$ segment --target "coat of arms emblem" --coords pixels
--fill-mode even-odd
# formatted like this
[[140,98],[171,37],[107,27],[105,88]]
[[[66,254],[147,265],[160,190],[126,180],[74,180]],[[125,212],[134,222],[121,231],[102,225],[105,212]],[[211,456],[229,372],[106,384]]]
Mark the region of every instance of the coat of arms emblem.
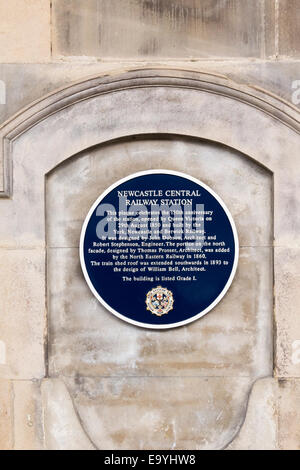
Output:
[[173,309],[173,305],[174,301],[172,292],[169,290],[160,286],[158,286],[147,293],[146,300],[147,310],[150,310],[154,315],[161,316],[168,313],[169,311]]

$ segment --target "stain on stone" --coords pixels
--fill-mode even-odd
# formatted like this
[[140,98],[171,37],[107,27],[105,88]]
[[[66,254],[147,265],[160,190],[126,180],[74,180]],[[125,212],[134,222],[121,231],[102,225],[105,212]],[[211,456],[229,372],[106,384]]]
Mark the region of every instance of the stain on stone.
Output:
[[146,55],[151,56],[156,55],[156,54],[159,50],[159,43],[157,38],[156,37],[152,37],[148,39],[144,41],[144,42],[139,49],[139,53],[142,55]]
[[290,384],[289,385],[289,380],[287,379],[279,378],[278,381],[280,388],[288,388]]
[[125,430],[120,430],[116,432],[111,434],[111,437],[115,443],[119,446],[125,441],[128,431],[129,430],[123,429]]
[[70,49],[72,46],[71,27],[73,20],[72,15],[71,6],[70,2],[66,2],[57,3],[54,8],[52,8],[54,19],[57,25],[60,34],[56,36],[59,41],[60,47],[66,48]]
[[180,24],[186,27],[193,22],[219,22],[222,17],[222,12],[232,5],[228,5],[233,0],[205,0],[199,3],[197,0],[184,1],[186,0],[144,0],[142,3],[141,14],[142,18],[151,21],[156,21],[159,19],[165,19],[169,20],[171,26]]

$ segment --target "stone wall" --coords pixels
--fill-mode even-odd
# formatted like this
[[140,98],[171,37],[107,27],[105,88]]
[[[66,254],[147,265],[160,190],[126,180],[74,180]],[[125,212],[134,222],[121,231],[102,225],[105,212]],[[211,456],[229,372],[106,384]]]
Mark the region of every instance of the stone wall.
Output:
[[2,29],[1,48],[1,63],[35,63],[78,58],[108,60],[116,58],[120,60],[177,59],[190,60],[219,58],[226,60],[234,58],[254,59],[280,59],[288,57],[295,59],[299,58],[300,48],[298,39],[299,5],[297,0],[254,0],[250,1],[228,0],[51,0],[13,0],[9,2],[1,1],[0,8]]
[[[0,0],[0,116],[2,147],[8,149],[0,159],[1,190],[5,197],[0,198],[0,449],[137,448],[165,448],[300,449],[299,401],[300,397],[299,244],[299,221],[296,216],[299,200],[299,162],[300,50],[300,1],[291,0]],[[76,246],[82,211],[95,197],[95,174],[102,184],[148,166],[145,150],[152,155],[152,164],[198,172],[228,200],[243,235],[241,266],[238,280],[217,310],[184,332],[187,343],[183,344],[180,331],[165,334],[163,342],[151,332],[147,335],[124,326],[92,303],[75,262],[72,282],[66,278],[64,264]],[[111,76],[145,68],[157,71],[150,76],[161,84],[156,98],[161,104],[162,117],[159,128],[150,104],[142,121],[148,133],[185,134],[188,139],[127,141],[100,145],[122,135],[116,131],[100,142],[99,133],[110,133],[109,124],[114,123],[116,129],[121,129],[121,116],[139,134],[143,126],[124,110],[109,114],[108,109],[118,106],[112,97],[92,99],[92,90],[107,86]],[[164,91],[165,69],[178,71],[178,78],[197,81],[188,71],[205,73],[203,90],[191,98],[180,89]],[[70,203],[62,198],[67,183],[70,192],[89,187],[85,200],[77,199],[80,209],[71,214]],[[155,100],[143,81],[141,95],[123,96],[124,108]],[[135,436],[123,437],[126,408],[133,410],[132,423],[143,415]],[[65,211],[71,216],[67,223],[74,228],[60,245],[60,231],[52,233]],[[231,186],[221,182],[223,160],[228,182],[233,174],[238,175],[238,197],[230,199]],[[252,215],[258,234],[251,234],[246,212],[253,198],[261,209]],[[162,374],[167,387],[174,389],[173,401],[169,402],[157,377]],[[252,250],[260,250],[262,272],[251,261]],[[210,155],[211,166],[192,159],[196,153]],[[74,98],[88,89],[87,109]],[[115,328],[119,336],[114,349],[106,342]],[[193,432],[186,432],[189,425],[179,412],[182,408],[193,423]],[[95,337],[90,327],[99,328],[103,320],[106,333]],[[194,121],[185,127],[184,120],[194,105]],[[71,97],[67,115],[60,100],[68,100],[68,89]],[[86,326],[83,312],[90,307],[90,325]],[[56,261],[56,251],[65,248],[65,258]],[[218,314],[224,315],[223,331],[218,330]],[[84,131],[78,136],[69,123],[73,122]],[[196,346],[200,337],[208,347],[204,351]],[[74,301],[77,290],[82,291],[82,304]],[[101,123],[96,114],[101,106],[105,117]],[[179,343],[187,356],[174,354]],[[200,118],[209,110],[210,125]],[[128,163],[120,160],[125,144]],[[177,108],[182,118],[170,120]],[[249,189],[243,193],[241,184],[248,180]],[[103,78],[99,83],[89,82],[89,77]],[[66,306],[65,298],[72,292],[73,300]],[[122,137],[131,135],[124,124]],[[118,170],[110,170],[120,156]],[[129,336],[133,342],[129,351],[126,347]],[[171,161],[165,159],[166,153],[174,155]],[[212,335],[218,335],[219,343],[214,343]],[[204,139],[197,143],[190,137]]]

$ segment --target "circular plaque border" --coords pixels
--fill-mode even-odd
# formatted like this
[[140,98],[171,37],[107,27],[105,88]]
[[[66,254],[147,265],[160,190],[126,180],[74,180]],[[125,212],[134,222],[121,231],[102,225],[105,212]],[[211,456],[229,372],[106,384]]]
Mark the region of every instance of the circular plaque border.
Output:
[[[234,220],[229,210],[221,198],[208,186],[196,178],[181,172],[171,170],[159,169],[147,170],[131,174],[121,179],[114,183],[102,193],[92,205],[85,219],[81,230],[79,251],[81,268],[85,279],[90,289],[99,302],[110,312],[122,320],[133,325],[149,329],[170,329],[186,325],[195,321],[207,314],[210,311],[221,301],[230,287],[235,276],[238,264],[239,254],[239,246],[238,235]],[[133,320],[121,314],[112,308],[107,303],[99,294],[91,282],[86,268],[84,256],[84,240],[86,229],[92,214],[101,201],[103,199],[114,189],[123,183],[136,177],[154,174],[165,174],[178,176],[189,180],[203,187],[217,200],[224,210],[230,222],[233,231],[235,250],[234,262],[230,276],[222,291],[214,301],[203,311],[186,320],[170,324],[158,325],[154,325]]]

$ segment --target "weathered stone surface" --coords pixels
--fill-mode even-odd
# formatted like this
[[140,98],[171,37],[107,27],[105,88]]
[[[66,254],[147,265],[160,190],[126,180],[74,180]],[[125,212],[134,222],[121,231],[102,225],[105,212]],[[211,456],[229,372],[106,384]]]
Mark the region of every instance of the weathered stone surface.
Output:
[[276,320],[277,322],[277,356],[276,361],[278,377],[300,377],[300,319],[299,315],[300,303],[300,293],[299,289],[300,281],[300,274],[299,270],[300,260],[300,249],[294,249],[275,247],[275,276],[276,280],[275,293]]
[[277,380],[272,378],[265,378],[257,381],[254,385],[249,398],[246,417],[244,422],[237,436],[228,447],[227,450],[277,450],[277,405],[278,387]]
[[258,87],[264,90],[268,93],[273,93],[290,103],[299,107],[300,103],[300,72],[299,61],[293,60],[287,61],[273,61],[249,63],[229,62],[223,61],[221,64],[209,62],[202,63],[199,67],[209,70],[218,70],[236,82],[247,85],[251,87]]
[[[48,176],[46,196],[48,244],[52,247],[48,253],[49,268],[50,346],[50,375],[64,375],[85,428],[97,446],[111,449],[124,448],[219,448],[227,445],[234,436],[242,422],[246,397],[254,377],[272,374],[271,318],[272,302],[271,248],[270,181],[268,173],[251,162],[224,149],[181,139],[142,140],[105,146],[70,160]],[[242,248],[237,278],[221,304],[200,321],[178,330],[159,332],[134,328],[111,315],[93,297],[83,279],[78,260],[78,243],[82,222],[91,204],[107,186],[130,172],[159,167],[189,172],[213,187],[223,198],[234,213],[244,244],[249,246]],[[244,210],[240,198],[241,191],[261,213],[253,215],[258,230],[250,235],[243,227]],[[228,389],[233,390],[235,404],[226,408],[230,419],[225,418],[220,433],[216,425],[225,412]],[[217,417],[207,411],[210,395],[218,413]],[[241,186],[236,200],[231,200],[232,184]],[[172,389],[176,405],[169,396],[169,406],[163,391]],[[153,424],[145,429],[141,415],[149,418]],[[228,184],[224,184],[224,158],[227,162]],[[191,432],[185,429],[185,418],[194,423]],[[128,433],[128,418],[134,431]],[[110,430],[105,422],[114,422]],[[178,403],[179,397],[188,404]]]
[[[125,174],[117,146],[115,154],[90,155],[91,167],[74,166],[83,181],[88,172],[96,172],[89,196],[75,200],[82,212],[77,219],[75,211],[57,212],[55,223],[62,227],[64,216],[69,228],[68,234],[59,229],[50,254],[51,307],[56,311],[50,327],[58,341],[50,347],[52,372],[74,375],[74,363],[82,375],[67,382],[76,407],[62,382],[46,381],[43,386],[46,436],[48,448],[93,448],[78,420],[78,410],[84,426],[100,447],[120,448],[164,445],[169,448],[221,448],[232,439],[244,420],[246,399],[250,384],[240,374],[271,373],[270,312],[272,286],[269,229],[271,225],[270,212],[271,179],[267,172],[247,172],[227,155],[204,151],[217,171],[204,177],[224,198],[238,222],[243,247],[236,281],[221,304],[200,322],[160,339],[160,334],[136,332],[105,311],[91,295],[81,278],[80,268],[75,262],[79,229],[84,213],[98,193],[96,181],[101,175],[95,162],[100,159],[107,182]],[[73,113],[63,112],[30,131],[11,157],[14,165],[14,190],[12,199],[0,202],[0,245],[21,250],[0,250],[0,377],[39,378],[43,376],[43,360],[45,299],[44,224],[44,174],[62,159],[99,142],[95,136],[119,137],[108,131],[109,125],[126,133],[125,122],[132,131],[186,131],[232,144],[274,171],[275,261],[275,316],[277,339],[277,374],[283,379],[280,384],[279,443],[282,449],[300,449],[299,411],[300,387],[297,378],[300,372],[299,273],[300,256],[299,165],[297,139],[273,118],[261,119],[260,112],[235,101],[227,107],[224,97],[206,99],[153,91],[140,100],[119,94],[116,99],[90,102]],[[66,59],[68,64],[5,64],[0,67],[0,122],[41,96],[88,76],[110,73],[120,67],[119,57],[125,70],[153,64],[181,68],[190,68],[192,63],[175,58],[261,58],[275,56],[300,58],[298,26],[300,12],[297,0],[236,1],[152,0],[138,1],[54,0],[53,5],[54,59]],[[50,59],[50,0],[0,0],[0,61],[42,62]],[[42,434],[38,382],[0,380],[0,449],[40,449]],[[264,88],[300,106],[300,70],[298,61],[207,60],[193,62],[192,68],[226,75],[237,82]],[[230,449],[275,449],[275,382],[269,378],[256,383],[252,391],[245,422]],[[136,159],[128,152],[133,169],[144,169],[148,160],[137,148]],[[181,170],[179,159],[163,159],[158,155],[152,162]],[[206,165],[194,166],[194,160],[186,155],[188,163],[184,171],[196,171],[201,180]],[[231,378],[179,377],[196,372],[207,375],[229,374]],[[113,56],[116,63],[88,63],[91,57],[108,59]],[[222,172],[227,165],[234,177],[222,181]],[[110,156],[118,163],[118,171],[109,171]],[[279,23],[275,39],[274,12],[277,4]],[[74,63],[73,55],[85,56],[86,64]],[[149,123],[148,103],[152,105],[153,128]],[[135,430],[132,435],[124,430],[124,421]],[[178,375],[175,379],[150,376],[162,374]],[[118,374],[122,377],[99,378],[98,374]],[[230,189],[239,193],[239,200],[226,194]],[[66,194],[60,199],[70,209],[71,204]],[[78,183],[78,191],[83,189],[73,176],[70,188]],[[164,99],[174,104],[166,111]],[[248,230],[258,220],[259,230]],[[2,161],[0,167],[0,191],[2,187]],[[73,280],[64,275],[69,267]],[[179,124],[182,114],[188,126]],[[254,256],[261,265],[260,270],[253,262]],[[129,118],[137,115],[141,125]],[[243,203],[251,197],[253,205]]]
[[49,450],[95,450],[93,445],[82,427],[68,391],[63,382],[57,379],[49,379],[42,382],[42,392],[44,419],[46,448]]
[[97,75],[111,70],[120,68],[120,64],[108,64],[110,65],[92,63],[88,64],[65,64],[50,63],[46,64],[0,64],[0,80],[5,84],[6,92],[5,103],[0,103],[0,124],[11,117],[22,108],[29,105],[61,87],[69,85],[70,83],[91,75]]
[[300,13],[299,1],[295,0],[279,0],[279,24],[278,28],[279,34],[279,54],[282,56],[290,56],[299,58],[300,56],[299,31]]
[[41,450],[44,448],[43,435],[43,413],[41,400],[40,383],[38,382],[26,381],[13,381],[13,388],[14,420],[14,450]]
[[6,364],[0,364],[0,377],[24,379],[41,378],[44,374],[44,340],[45,318],[45,266],[43,250],[6,250],[0,249],[0,322],[1,340],[5,343],[6,355]]
[[200,2],[193,0],[123,0],[121,6],[119,0],[87,0],[83,3],[79,0],[53,0],[53,23],[54,27],[53,44],[54,56],[88,56],[112,58],[152,58],[156,57],[173,58],[242,57],[263,57],[274,54],[274,4],[268,0],[264,1],[254,0],[241,2],[237,0],[207,0]]
[[[271,185],[268,173],[245,158],[221,148],[183,139],[151,139],[138,141],[130,141],[101,147],[63,165],[50,175],[47,184],[47,222],[48,244],[51,248],[48,254],[50,324],[51,334],[50,355],[51,373],[69,376],[77,373],[94,376],[113,375],[229,375],[258,376],[270,374],[272,370],[271,320],[272,304],[272,263],[271,250],[268,246],[271,242]],[[214,189],[227,202],[236,222],[242,246],[238,272],[230,290],[220,304],[202,320],[182,329],[163,332],[147,331],[135,328],[115,318],[102,307],[90,292],[83,279],[78,258],[78,245],[82,223],[92,203],[111,184],[129,173],[148,168],[167,168],[186,172],[200,178]],[[232,192],[232,184],[238,189]],[[252,230],[246,229],[249,222]],[[226,170],[223,163],[226,159]]]
[[[152,87],[149,91],[141,89],[121,92],[103,97],[84,100],[61,111],[56,115],[52,115],[26,132],[13,143],[12,156],[14,167],[14,189],[12,199],[1,201],[1,216],[5,222],[0,228],[1,236],[1,244],[10,243],[12,247],[18,241],[22,247],[28,233],[33,234],[30,247],[44,243],[44,175],[61,161],[79,151],[98,143],[103,139],[118,137],[114,132],[118,131],[125,136],[127,132],[139,133],[145,129],[149,132],[180,133],[191,133],[207,140],[218,140],[239,149],[251,157],[274,171],[275,217],[276,234],[280,236],[275,239],[278,247],[283,250],[284,246],[296,246],[299,239],[299,218],[297,208],[297,200],[293,195],[297,194],[297,177],[298,135],[289,128],[267,114],[238,100],[205,92],[197,92],[193,90],[179,90],[165,87]],[[233,285],[222,303],[222,311],[214,318],[215,310],[199,323],[199,329],[193,339],[211,326],[211,335],[222,338],[216,328],[216,319],[221,322],[222,333],[233,333],[232,323],[238,319],[248,323],[242,325],[243,331],[247,331],[253,342],[250,346],[255,348],[257,370],[271,373],[271,359],[258,365],[258,358],[265,361],[265,350],[270,356],[271,348],[267,338],[264,334],[257,336],[255,327],[262,321],[257,331],[271,333],[270,317],[264,314],[258,315],[266,306],[265,302],[254,303],[272,293],[272,286],[260,282],[260,276],[264,281],[271,282],[270,254],[269,241],[263,246],[270,218],[265,218],[265,227],[262,222],[260,233],[246,233],[242,222],[245,218],[242,198],[251,195],[251,201],[255,201],[263,186],[269,191],[269,177],[258,177],[259,192],[255,192],[256,187],[252,186],[251,171],[249,177],[251,192],[237,184],[238,178],[233,178],[234,186],[227,180],[220,186],[221,176],[217,164],[214,179],[223,198],[227,202],[226,192],[237,188],[239,192],[239,200],[235,203],[233,198],[228,199],[231,210],[239,221],[239,228],[245,240],[250,240],[250,246],[242,249],[241,268],[244,262],[247,267],[242,277],[238,277],[238,290]],[[68,259],[71,267],[70,273],[74,273],[74,285],[60,273],[61,266],[54,256],[53,261],[57,263],[57,278],[61,280],[61,284],[57,283],[54,290],[59,325],[67,325],[68,318],[74,320],[73,329],[66,330],[68,338],[76,337],[78,329],[82,329],[85,320],[92,318],[91,324],[96,325],[93,337],[91,333],[83,344],[86,359],[91,365],[88,374],[99,358],[93,354],[95,348],[105,345],[104,340],[98,343],[95,339],[104,322],[100,323],[97,309],[99,305],[95,299],[93,303],[86,303],[86,318],[82,314],[81,307],[86,301],[86,294],[80,290],[81,283],[79,265],[75,266],[70,248],[56,246],[53,250],[53,254],[59,250],[70,250],[61,264],[65,273]],[[81,384],[90,381],[88,391],[98,393],[98,384],[103,378],[97,377],[98,371],[94,368],[96,377],[78,377],[74,376],[74,388],[70,382],[69,386],[75,399],[81,394]],[[201,167],[193,166],[193,161],[186,156],[190,167],[179,167],[179,159],[163,158],[158,154],[151,162],[156,164],[167,165],[171,168],[188,172],[192,170],[205,174],[205,164]],[[127,157],[130,162],[128,172],[145,168],[145,157],[137,150],[135,160],[129,150]],[[106,180],[106,187],[114,177],[114,170],[109,168],[109,153],[98,155]],[[283,255],[280,268],[284,275],[285,263],[296,263],[286,271],[292,274],[291,278],[297,277],[297,256],[293,254],[286,259]],[[155,346],[149,353],[158,353],[159,359],[174,349],[174,344],[166,342],[167,349],[159,349],[160,344],[151,339],[150,347]],[[61,370],[71,371],[69,343],[66,342],[62,351],[67,357],[66,364],[57,363]],[[77,220],[72,216],[68,221],[74,242],[80,226],[81,216]],[[238,344],[236,352],[227,356],[231,359],[240,353],[239,347],[245,337],[240,333],[238,338],[234,337],[233,345]],[[114,179],[124,176],[121,158],[116,151],[115,155],[118,168]],[[216,344],[207,340],[208,352],[218,353],[218,347],[223,348],[222,340]],[[0,297],[5,299],[6,291],[16,293],[5,278]],[[135,355],[136,337],[133,336],[133,348],[127,357],[127,362],[132,366]],[[89,187],[88,168],[86,172],[79,165],[76,169]],[[84,211],[98,194],[92,198],[92,192],[96,192],[97,187],[95,182],[91,187],[91,201],[85,200],[86,206],[79,209]],[[228,155],[218,154],[228,166],[231,175],[234,174]],[[191,352],[188,341],[185,345],[179,336],[178,342],[187,355]],[[259,261],[263,259],[263,266],[258,268],[251,263],[254,257],[253,252]],[[70,296],[77,300],[78,309],[74,309],[68,303]],[[123,377],[112,377],[106,380],[129,380],[127,371]],[[119,351],[128,353],[128,341],[124,341]],[[287,287],[289,302],[297,302],[297,295],[290,295]],[[227,380],[239,380],[235,369]],[[292,321],[297,326],[292,308],[292,316],[286,316],[286,321]],[[261,287],[258,295],[248,297],[248,291],[254,292]],[[261,205],[267,207],[267,198],[258,199]],[[121,334],[117,323],[108,326]],[[102,435],[111,442],[105,431],[101,436],[99,431],[98,438],[102,443]],[[53,432],[55,419],[49,424],[49,432]],[[210,445],[220,445],[212,435]],[[109,345],[104,350],[106,360],[110,353]],[[10,348],[6,347],[7,362],[11,356]],[[213,154],[205,153],[216,166]],[[3,272],[10,265],[5,257]],[[176,379],[184,381],[190,378],[177,375]],[[240,166],[242,182],[247,180]],[[254,246],[253,240],[259,240],[260,247]],[[97,161],[90,153],[90,159],[94,165]],[[296,338],[292,345],[292,352],[298,343]],[[248,316],[243,313],[247,311],[258,313]],[[221,374],[225,371],[216,367],[213,372],[217,371]],[[236,297],[241,302],[246,301],[241,309]],[[10,374],[3,364],[1,371]],[[78,401],[78,407],[83,406],[81,397]],[[187,389],[191,389],[191,382],[186,382]],[[141,378],[140,374],[133,379],[138,382]],[[18,260],[18,265],[23,262],[22,255]],[[9,300],[14,307],[15,297]],[[73,186],[79,182],[73,177]],[[27,250],[28,253],[44,250]],[[195,380],[201,380],[205,377],[194,377]],[[100,315],[110,315],[103,310]],[[261,259],[257,253],[265,253]],[[2,250],[11,253],[17,250]],[[19,286],[19,277],[14,279]],[[45,290],[43,285],[42,293],[43,300]],[[238,305],[238,310],[233,309],[233,305]],[[56,363],[52,369],[56,374]],[[246,305],[250,298],[251,307]],[[243,400],[239,395],[236,402]],[[146,364],[147,368],[154,355]],[[223,391],[229,390],[224,384]],[[116,416],[123,415],[117,410]],[[229,363],[235,367],[234,360]],[[153,386],[154,395],[158,393]],[[209,176],[205,176],[209,185]],[[262,210],[259,218],[265,214]],[[107,407],[107,416],[111,413]],[[179,146],[181,153],[184,146]],[[261,174],[268,174],[264,169]],[[75,254],[78,247],[74,245]],[[152,142],[153,150],[157,150]],[[52,345],[54,353],[56,345]],[[139,344],[146,343],[143,339]],[[106,154],[108,162],[104,161]],[[25,232],[20,232],[23,226]],[[285,291],[282,297],[284,303]],[[118,370],[118,364],[113,371]],[[76,200],[80,204],[81,198]],[[35,279],[30,281],[34,285]],[[43,284],[36,284],[39,288]],[[249,367],[248,372],[254,370]],[[294,213],[294,218],[289,217]],[[253,380],[253,375],[248,379]],[[150,375],[147,379],[152,380]],[[288,395],[287,401],[291,400]],[[3,322],[4,327],[8,326]]]
[[28,0],[24,1],[14,0],[0,0],[0,25],[1,31],[0,52],[1,62],[44,62],[49,61],[51,48],[50,39],[50,4],[49,0]]
[[213,377],[209,378],[184,377],[120,378],[88,378],[79,377],[66,380],[85,430],[99,449],[220,449],[226,446],[234,437],[242,423],[247,403],[247,396],[252,382],[246,378]]
[[12,385],[10,381],[6,380],[0,379],[0,450],[12,450],[13,446],[13,405],[12,407],[13,400]]
[[278,434],[279,448],[286,450],[300,450],[300,410],[299,406],[300,396],[300,380],[298,379],[279,380],[279,415]]

